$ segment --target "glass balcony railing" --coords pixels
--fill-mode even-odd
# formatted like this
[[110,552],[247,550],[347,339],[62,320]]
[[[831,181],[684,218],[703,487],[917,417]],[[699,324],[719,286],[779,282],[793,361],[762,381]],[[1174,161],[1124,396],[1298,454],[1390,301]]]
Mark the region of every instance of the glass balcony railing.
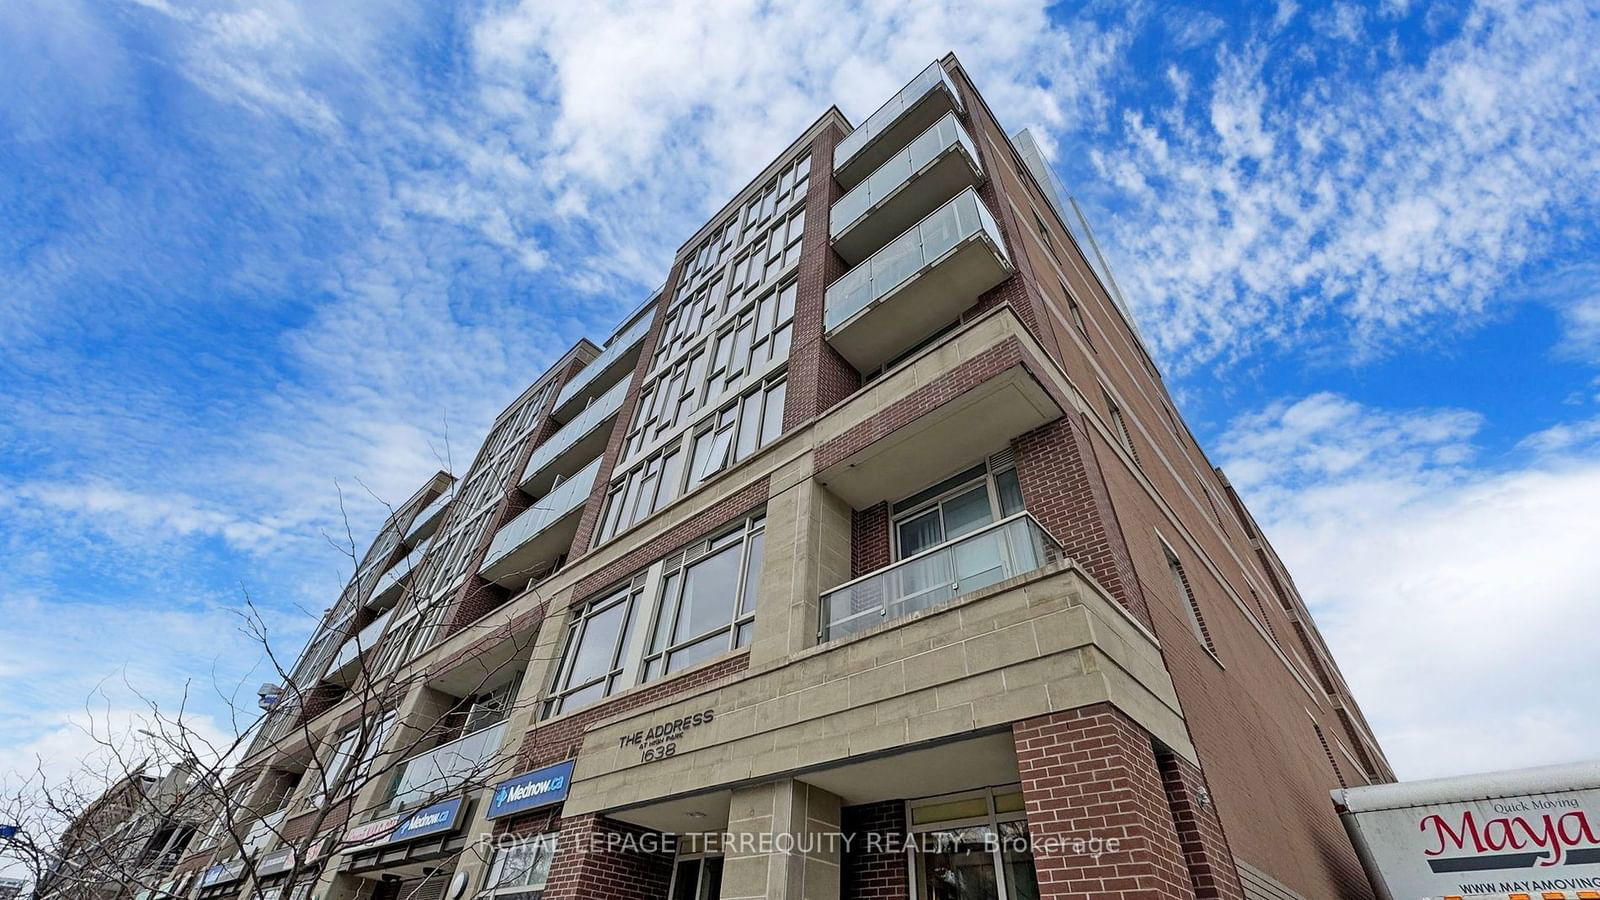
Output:
[[834,204],[830,213],[830,237],[836,239],[871,210],[948,152],[959,150],[965,153],[974,170],[982,171],[975,143],[953,114],[946,115],[914,139],[906,149],[891,158]]
[[392,612],[392,609],[380,615],[341,646],[330,668],[330,673],[336,673],[353,663],[360,656],[372,650],[381,639]]
[[506,732],[508,723],[504,720],[412,758],[404,763],[395,783],[395,790],[389,804],[391,810],[403,809],[457,789],[471,780],[489,780],[489,770]]
[[534,450],[524,471],[522,484],[531,481],[548,466],[577,444],[618,411],[627,393],[630,380],[621,379],[576,417]]
[[942,66],[936,61],[928,66],[900,91],[835,146],[833,157],[834,168],[836,173],[850,165],[867,147],[889,130],[906,113],[916,108],[928,94],[942,90],[946,92],[952,107],[961,109],[959,94]]
[[[504,561],[520,548],[532,541],[548,528],[582,506],[590,496],[603,457],[596,457],[580,471],[562,483],[532,506],[505,524],[495,535],[486,554],[482,568],[486,572]],[[557,552],[564,552],[569,548],[563,545]]]
[[1038,568],[1063,557],[1061,547],[1029,514],[1023,511],[982,529],[923,552],[827,592],[822,596],[819,642],[832,640],[947,603],[955,598]]
[[984,236],[1008,270],[1010,266],[999,227],[974,190],[969,188],[926,217],[917,224],[830,285],[826,293],[825,328],[831,330],[919,275],[945,255],[972,238]]
[[407,543],[411,543],[419,534],[430,533],[439,524],[439,520],[453,495],[452,491],[448,490],[434,499],[415,516],[404,538]]
[[288,809],[280,809],[261,818],[252,824],[242,845],[243,855],[252,857],[265,848],[276,835],[288,813]]
[[631,352],[646,335],[651,325],[653,317],[645,314],[625,332],[617,337],[596,357],[580,370],[576,376],[564,386],[555,401],[555,408],[559,410],[566,406],[591,385],[594,380],[613,367],[619,359]]
[[400,585],[414,570],[425,554],[425,545],[410,551],[381,576],[376,584],[367,602],[367,606],[380,606],[397,595]]

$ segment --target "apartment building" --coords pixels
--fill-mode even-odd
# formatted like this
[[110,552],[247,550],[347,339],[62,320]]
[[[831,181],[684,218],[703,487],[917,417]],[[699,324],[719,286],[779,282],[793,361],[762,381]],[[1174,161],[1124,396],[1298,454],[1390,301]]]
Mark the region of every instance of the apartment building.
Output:
[[830,108],[682,245],[664,285],[603,342],[575,345],[504,411],[460,480],[440,472],[394,512],[297,663],[235,779],[238,802],[183,866],[201,900],[259,895],[319,898],[760,898],[1371,897],[1371,891],[1327,798],[1329,788],[1392,780],[1392,774],[1280,558],[1184,424],[1081,221],[1027,139],[1011,140],[952,55],[930,65],[859,126]]
[[[50,869],[42,874],[34,894],[48,900],[154,900],[172,880],[169,875],[183,857],[206,812],[200,805],[185,802],[184,797],[192,788],[193,769],[183,764],[159,773],[138,765],[111,784],[103,794],[86,804],[66,826]],[[15,882],[19,894],[23,883]]]

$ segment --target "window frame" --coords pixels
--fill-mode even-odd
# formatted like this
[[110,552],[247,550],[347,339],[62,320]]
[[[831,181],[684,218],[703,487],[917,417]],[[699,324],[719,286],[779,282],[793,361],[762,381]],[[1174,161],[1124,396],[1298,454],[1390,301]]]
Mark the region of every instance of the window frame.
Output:
[[[890,504],[889,512],[890,562],[894,563],[950,542],[944,518],[943,506],[946,502],[971,492],[975,486],[981,485],[985,488],[989,505],[992,524],[1026,509],[1025,497],[1019,508],[1008,512],[1003,504],[998,480],[1008,473],[1018,477],[1020,494],[1020,481],[1015,460],[1010,452],[1004,451],[985,458],[976,464],[960,470],[897,502]],[[900,524],[921,516],[934,509],[939,509],[940,538],[935,543],[906,554],[900,544]],[[950,486],[931,496],[920,499],[914,505],[904,505],[907,501],[949,481]],[[973,473],[959,482],[954,480]],[[983,472],[975,472],[981,467]]]
[[[764,560],[765,509],[743,519],[738,525],[720,530],[663,559],[640,669],[639,683],[645,683],[672,675],[698,664],[694,662],[677,669],[672,668],[673,656],[726,633],[728,646],[704,659],[712,659],[748,645],[739,641],[746,628],[752,633],[760,596],[751,594],[752,588],[759,590],[760,567]],[[735,587],[727,621],[695,634],[675,639],[684,611],[689,569],[724,552],[737,552]]]
[[[927,900],[918,893],[920,845],[916,835],[964,828],[987,827],[995,837],[991,850],[991,860],[996,878],[996,895],[1003,899],[1009,896],[1006,877],[1003,841],[1000,837],[1000,825],[1020,822],[1027,827],[1025,796],[1020,782],[904,801],[904,818],[908,839],[905,844],[909,894],[912,900]],[[985,799],[986,813],[981,816],[914,824],[915,812],[919,808],[978,798]],[[1024,809],[1000,812],[996,803],[996,796],[1010,796],[1013,792],[1024,796]]]
[[[534,893],[536,897],[542,897],[548,886],[549,876],[555,856],[560,846],[560,832],[556,831],[541,833],[520,838],[514,842],[497,846],[489,861],[482,886],[477,894],[478,898],[492,898]],[[526,884],[504,885],[497,880],[503,876],[505,868],[504,860],[510,851],[521,849],[529,845],[535,845],[536,850],[541,846],[545,847],[544,880],[536,887]]]
[[[598,684],[603,686],[601,695],[574,708],[581,708],[604,699],[631,685],[631,679],[627,679],[629,658],[628,646],[637,616],[637,602],[645,587],[645,573],[640,573],[622,584],[583,604],[566,626],[559,662],[542,705],[541,718],[549,718],[571,711],[567,704],[571,697]],[[573,670],[592,620],[619,606],[623,608],[622,619],[612,645],[609,666],[600,674],[577,684],[572,683]]]

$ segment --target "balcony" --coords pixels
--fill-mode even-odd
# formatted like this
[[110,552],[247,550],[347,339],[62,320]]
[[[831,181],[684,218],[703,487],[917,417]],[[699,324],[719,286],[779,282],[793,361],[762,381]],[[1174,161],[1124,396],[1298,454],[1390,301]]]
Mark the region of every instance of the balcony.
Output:
[[826,293],[825,325],[827,341],[860,372],[873,372],[955,319],[983,294],[1013,272],[997,223],[973,189],[969,187],[830,285]]
[[941,64],[934,62],[835,146],[833,158],[835,179],[848,190],[859,183],[948,111],[964,111],[958,93]]
[[612,431],[604,426],[613,421],[627,393],[630,380],[622,379],[581,413],[534,450],[524,471],[520,486],[532,496],[542,496],[552,489],[558,476],[570,474],[578,465],[603,453]]
[[412,758],[401,767],[389,805],[392,812],[419,804],[459,788],[470,780],[484,782],[492,780],[491,767],[506,732],[508,723],[504,720]]
[[948,113],[834,204],[830,213],[830,236],[834,250],[850,265],[856,265],[965,188],[981,184],[984,175],[976,145],[954,115]]
[[348,685],[353,682],[359,669],[355,663],[375,649],[381,638],[393,610],[391,610],[383,613],[342,645],[324,677],[326,681]]
[[1063,558],[1061,546],[1027,512],[1020,512],[985,528],[903,560],[891,566],[845,584],[821,596],[820,643],[836,639],[951,602],[955,598],[1037,569]]
[[252,824],[246,835],[242,848],[244,856],[252,857],[264,850],[277,834],[288,812],[286,807],[264,816]]
[[425,546],[409,551],[379,578],[365,604],[369,608],[380,609],[394,606],[402,594],[402,588],[425,554]]
[[444,514],[453,495],[452,491],[448,490],[435,498],[415,516],[403,539],[405,544],[414,547],[435,533],[442,522]]
[[583,508],[592,491],[602,458],[596,457],[582,469],[506,524],[496,533],[486,554],[481,573],[485,578],[507,587],[521,587],[532,574],[542,571],[570,549]]
[[589,396],[607,390],[614,382],[632,372],[637,362],[640,346],[651,326],[654,317],[646,311],[630,326],[607,345],[604,350],[575,375],[563,388],[557,397],[551,415],[558,422],[568,423],[585,409]]

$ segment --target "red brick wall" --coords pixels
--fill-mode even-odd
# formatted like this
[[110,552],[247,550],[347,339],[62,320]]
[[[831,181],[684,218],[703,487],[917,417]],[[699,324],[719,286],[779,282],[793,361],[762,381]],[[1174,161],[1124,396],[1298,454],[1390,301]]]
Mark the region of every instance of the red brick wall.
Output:
[[864,510],[854,510],[852,514],[852,540],[851,549],[852,577],[859,577],[887,566],[891,561],[889,505],[884,502]]
[[[1158,762],[1169,807],[1175,823],[1186,862],[1198,900],[1243,900],[1243,889],[1216,810],[1214,799],[1210,799],[1202,773],[1188,761],[1170,752],[1158,754]],[[1203,805],[1199,799],[1203,790],[1208,798]]]
[[[1012,724],[1042,900],[1089,898],[1194,898],[1195,894],[1163,788],[1150,736],[1114,707],[1102,704]],[[1117,840],[1115,851],[1107,842],[1098,857],[1087,850],[1095,838],[1106,842]]]
[[644,829],[595,815],[587,815],[563,819],[557,850],[543,897],[548,900],[659,900],[666,897],[672,873],[673,855],[669,850],[648,848],[663,844],[661,836]]
[[784,422],[785,432],[807,422],[860,387],[860,376],[823,338],[826,287],[846,271],[845,263],[832,251],[829,239],[829,210],[844,191],[832,177],[832,151],[841,135],[837,128],[829,127],[813,142],[806,205],[806,222],[797,277],[797,292],[790,362],[790,379],[786,392]]
[[841,897],[845,900],[905,900],[910,897],[909,868],[903,845],[906,833],[905,804],[900,799],[843,808],[841,832],[846,835],[848,851],[842,854]]
[[1083,426],[1076,416],[1069,416],[1030,432],[1014,441],[1019,482],[1026,507],[1063,546],[1067,555],[1086,569],[1103,587],[1146,625],[1150,624],[1150,611],[1139,584],[1097,466],[1081,433]]

